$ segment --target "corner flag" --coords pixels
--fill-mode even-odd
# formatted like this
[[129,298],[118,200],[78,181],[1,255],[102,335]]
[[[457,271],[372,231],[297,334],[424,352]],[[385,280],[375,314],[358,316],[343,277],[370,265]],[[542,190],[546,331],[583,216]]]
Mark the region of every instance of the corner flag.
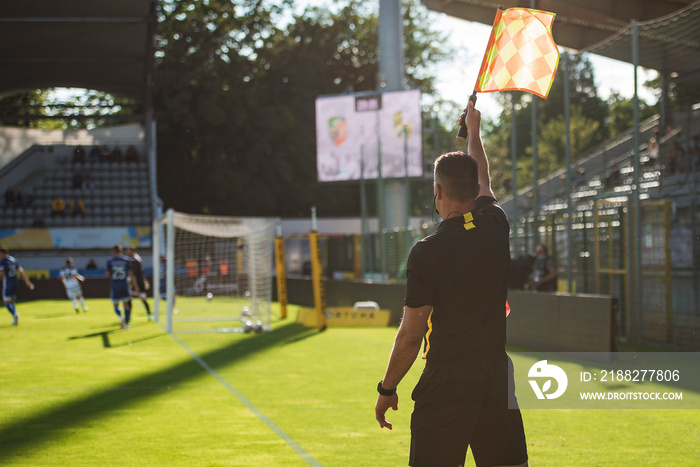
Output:
[[556,15],[546,11],[522,8],[512,8],[504,10],[498,8],[491,33],[474,91],[479,92],[509,91],[516,90],[527,91],[546,99],[555,75],[559,59],[559,53],[552,36],[552,24]]

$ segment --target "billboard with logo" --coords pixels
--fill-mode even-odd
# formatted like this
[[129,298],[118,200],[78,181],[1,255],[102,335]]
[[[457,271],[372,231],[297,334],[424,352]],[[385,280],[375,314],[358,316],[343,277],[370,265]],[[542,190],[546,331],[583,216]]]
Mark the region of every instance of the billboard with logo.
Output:
[[423,174],[420,93],[419,89],[404,91],[373,93],[360,93],[320,97],[316,101],[317,170],[319,181],[324,182],[376,179],[380,173],[383,178],[419,177]]

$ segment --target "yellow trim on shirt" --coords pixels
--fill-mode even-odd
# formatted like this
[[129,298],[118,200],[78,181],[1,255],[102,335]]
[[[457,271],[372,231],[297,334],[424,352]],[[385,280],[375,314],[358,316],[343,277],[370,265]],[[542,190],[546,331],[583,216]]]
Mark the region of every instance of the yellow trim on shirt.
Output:
[[464,214],[464,226],[465,230],[470,230],[476,227],[473,223],[473,217],[471,212],[467,212],[469,213]]
[[430,349],[430,342],[429,338],[431,334],[433,329],[432,324],[432,320],[431,320],[434,309],[433,310],[432,308],[427,321],[428,329],[425,335],[426,342],[426,346],[424,352],[422,356],[423,359],[427,358],[427,355]]

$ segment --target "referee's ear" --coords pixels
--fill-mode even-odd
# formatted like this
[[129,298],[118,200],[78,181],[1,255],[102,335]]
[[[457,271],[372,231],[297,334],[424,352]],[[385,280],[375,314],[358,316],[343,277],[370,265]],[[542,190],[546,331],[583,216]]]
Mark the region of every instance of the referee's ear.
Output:
[[442,186],[440,183],[436,183],[435,186],[435,190],[436,198],[440,200],[442,199],[444,191]]

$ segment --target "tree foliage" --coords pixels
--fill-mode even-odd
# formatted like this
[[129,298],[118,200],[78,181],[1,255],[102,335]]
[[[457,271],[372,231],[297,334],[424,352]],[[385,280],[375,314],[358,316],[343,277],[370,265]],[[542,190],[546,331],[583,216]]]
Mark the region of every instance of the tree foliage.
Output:
[[[612,137],[629,129],[633,126],[634,120],[634,103],[633,98],[624,98],[617,92],[613,92],[607,101],[610,111],[610,116],[608,122],[609,135]],[[643,100],[639,98],[639,120],[642,121],[658,113],[656,106],[650,106]]]
[[48,91],[37,90],[29,92],[0,98],[0,117],[2,117],[2,125],[26,128],[40,128],[41,126],[35,118],[46,115],[46,110],[43,106],[47,98]]
[[[571,153],[573,162],[589,150],[632,126],[632,99],[625,99],[614,93],[607,102],[598,95],[593,68],[587,55],[562,53],[558,70],[547,100],[543,100],[524,93],[502,93],[499,98],[503,106],[503,111],[495,124],[484,128],[491,163],[494,191],[500,197],[512,191],[511,150],[513,98],[515,102],[517,176],[516,181],[518,188],[532,183],[534,175],[532,129],[532,105],[537,106],[537,132],[539,171],[541,178],[563,167],[566,153],[565,139],[564,94],[565,75],[563,67],[568,61],[569,71]],[[640,101],[640,119],[648,118],[655,113],[655,109]]]
[[117,97],[101,91],[82,89],[56,89],[51,88],[17,94],[0,99],[0,115],[3,125],[48,130],[64,130],[89,129],[114,124],[115,117],[126,116],[132,116],[139,111],[133,100],[127,98]]
[[[320,215],[358,215],[359,211],[359,184],[321,184],[316,181],[315,125],[315,100],[319,95],[375,90],[378,62],[377,13],[358,0],[350,0],[334,11],[312,7],[296,15],[289,4],[274,4],[257,1],[184,0],[163,3],[158,41],[155,101],[158,122],[159,190],[167,205],[183,211],[241,215],[309,216],[311,206],[317,206]],[[431,31],[424,20],[425,10],[417,1],[411,1],[405,10],[404,23],[407,48],[405,58],[407,80],[410,86],[431,90],[435,79],[429,70],[450,51],[441,49],[438,34]]]

